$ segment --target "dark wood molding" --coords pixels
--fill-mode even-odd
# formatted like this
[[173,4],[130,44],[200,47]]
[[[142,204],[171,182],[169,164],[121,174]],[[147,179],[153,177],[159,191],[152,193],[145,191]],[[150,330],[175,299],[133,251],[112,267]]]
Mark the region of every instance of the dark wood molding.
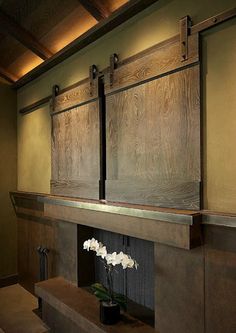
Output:
[[15,275],[3,276],[5,277],[0,277],[0,288],[1,288],[12,285],[18,283],[18,274],[13,274]]
[[114,12],[107,18],[103,20],[76,39],[43,63],[38,66],[18,80],[14,85],[14,88],[19,88],[23,86],[63,61],[69,57],[85,47],[95,41],[137,14],[149,6],[158,1],[159,0],[132,0]]
[[236,213],[232,213],[216,212],[207,210],[203,210],[202,213],[202,223],[205,225],[212,225],[216,226],[227,227],[236,228]]
[[27,48],[30,50],[42,59],[45,60],[51,57],[52,53],[44,46],[29,32],[20,25],[11,17],[7,14],[0,10],[0,25],[1,29],[7,32],[21,43]]
[[13,83],[15,83],[18,79],[18,77],[8,71],[2,67],[0,67],[0,77],[4,78],[7,81],[12,84]]
[[20,114],[27,114],[31,112],[32,112],[45,104],[49,103],[50,99],[51,101],[52,96],[50,96],[52,95],[48,96],[39,100],[34,103],[32,103],[32,104],[21,109],[19,111]]
[[84,8],[98,21],[99,21],[108,17],[111,13],[109,10],[98,1],[94,0],[79,0],[79,1]]
[[190,28],[190,34],[193,34],[205,31],[206,30],[217,25],[235,17],[236,17],[236,7],[218,14],[211,17],[203,21],[196,24]]

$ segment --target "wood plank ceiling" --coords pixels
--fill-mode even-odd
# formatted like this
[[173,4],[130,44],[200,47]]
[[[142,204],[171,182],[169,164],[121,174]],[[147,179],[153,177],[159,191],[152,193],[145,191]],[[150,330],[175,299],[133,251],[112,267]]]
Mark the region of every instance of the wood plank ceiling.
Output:
[[0,2],[0,76],[11,83],[15,82],[40,64],[54,55],[77,38],[101,21],[107,18],[115,11],[122,6],[126,4],[129,0],[20,0],[4,0]]

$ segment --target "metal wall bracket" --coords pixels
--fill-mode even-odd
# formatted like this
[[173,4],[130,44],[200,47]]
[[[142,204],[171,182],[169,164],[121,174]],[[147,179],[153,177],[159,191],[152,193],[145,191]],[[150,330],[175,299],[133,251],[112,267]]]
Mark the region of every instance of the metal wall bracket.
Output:
[[90,96],[93,96],[94,84],[94,79],[96,78],[98,71],[97,66],[93,64],[93,66],[92,64],[89,68],[89,72],[90,88]]
[[189,36],[192,23],[191,18],[187,15],[180,20],[180,43],[181,57],[181,61],[186,61],[188,58],[188,36]]
[[51,113],[53,112],[54,108],[55,99],[56,97],[59,93],[60,88],[59,87],[58,85],[53,85],[52,89],[52,93],[51,106]]
[[110,56],[110,68],[109,75],[110,87],[114,86],[113,85],[114,75],[114,71],[117,67],[118,61],[119,59],[117,54],[115,53]]
[[54,85],[52,88],[52,96],[50,106],[51,122],[51,135],[53,145],[55,141],[54,131],[54,127],[53,114],[55,103],[55,99],[58,94],[60,89],[58,85]]

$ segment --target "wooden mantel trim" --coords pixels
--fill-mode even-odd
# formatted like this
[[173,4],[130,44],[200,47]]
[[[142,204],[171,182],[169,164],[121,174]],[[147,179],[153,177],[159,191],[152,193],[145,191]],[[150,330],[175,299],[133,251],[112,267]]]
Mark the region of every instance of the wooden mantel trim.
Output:
[[77,199],[50,195],[21,192],[11,192],[10,194],[16,213],[18,217],[27,217],[32,220],[40,221],[52,219],[55,221],[61,220],[90,227],[109,231],[154,242],[162,243],[167,245],[186,249],[190,249],[201,244],[201,214],[196,211],[181,210],[166,208],[160,208],[148,206],[133,205],[120,203],[120,204],[108,202],[104,203],[94,200]]
[[205,225],[212,225],[216,226],[227,227],[236,228],[236,213],[234,214],[232,213],[218,212],[206,210],[202,210],[201,212],[202,216],[202,223]]
[[199,221],[200,212],[195,210],[185,210],[169,208],[165,208],[152,206],[148,206],[135,204],[119,203],[112,202],[104,200],[92,200],[88,199],[64,197],[56,195],[27,192],[15,191],[10,193],[11,196],[14,202],[16,198],[23,198],[43,204],[47,204],[81,209],[99,212],[129,216],[140,218],[163,221],[165,222],[182,224],[191,225]]

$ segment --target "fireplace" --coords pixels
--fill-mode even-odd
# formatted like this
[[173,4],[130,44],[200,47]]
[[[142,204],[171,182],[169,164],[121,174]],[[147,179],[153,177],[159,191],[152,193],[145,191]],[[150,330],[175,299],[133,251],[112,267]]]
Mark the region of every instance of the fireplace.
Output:
[[[103,271],[93,256],[82,248],[83,243],[86,239],[94,237],[105,243],[110,251],[116,250],[130,253],[140,264],[138,271],[131,270],[117,279],[116,284],[117,291],[124,293],[132,302],[131,312],[133,317],[140,318],[152,325],[156,328],[163,327],[163,332],[167,332],[174,322],[178,324],[176,331],[194,325],[193,333],[201,331],[202,320],[196,322],[192,320],[202,314],[203,304],[204,257],[201,242],[201,213],[196,211],[177,210],[135,205],[106,203],[94,200],[75,199],[57,196],[14,192],[12,196],[13,201],[19,221],[19,247],[25,259],[25,253],[30,253],[28,268],[24,266],[26,261],[20,263],[20,282],[26,286],[30,279],[30,288],[38,281],[38,266],[33,276],[30,272],[35,271],[38,256],[36,246],[40,245],[49,249],[49,278],[62,277],[49,280],[37,285],[36,293],[50,306],[55,308],[50,310],[58,312],[66,305],[65,312],[69,311],[71,318],[77,317],[81,319],[81,313],[77,313],[74,307],[76,303],[75,295],[95,281],[104,281]],[[186,310],[191,306],[191,316],[185,317]],[[69,304],[66,289],[74,300]],[[84,311],[83,306],[79,311]]]

